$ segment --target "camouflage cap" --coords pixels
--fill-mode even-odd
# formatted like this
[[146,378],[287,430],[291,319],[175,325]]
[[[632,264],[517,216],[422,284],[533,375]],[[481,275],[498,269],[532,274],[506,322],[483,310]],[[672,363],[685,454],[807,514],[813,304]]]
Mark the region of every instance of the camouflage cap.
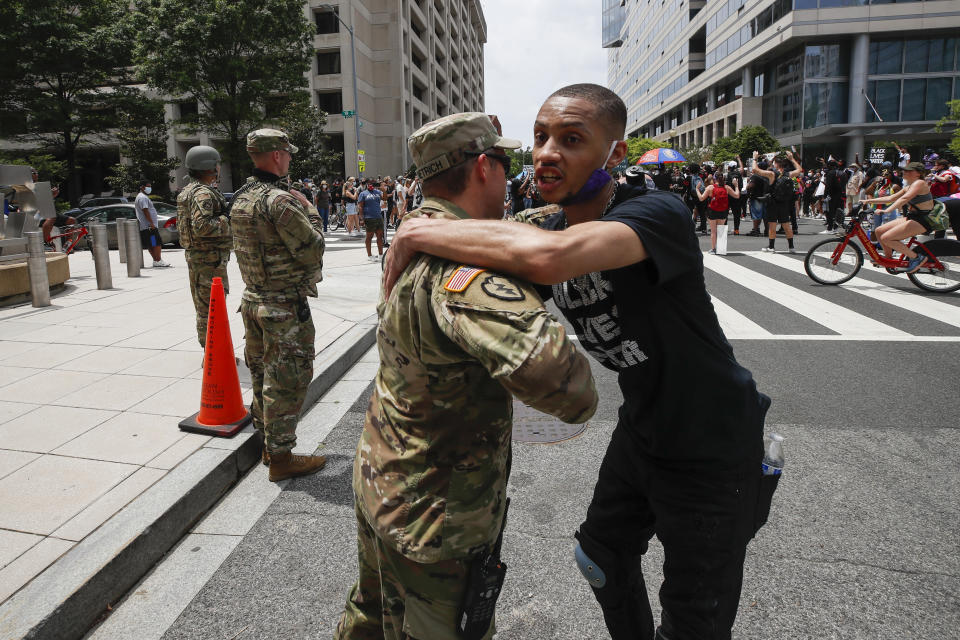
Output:
[[272,151],[285,150],[292,154],[297,153],[298,148],[290,143],[287,134],[278,129],[265,128],[255,130],[249,133],[246,140],[246,147],[248,152],[268,152]]
[[421,179],[429,179],[468,160],[470,152],[478,153],[496,147],[507,149],[517,149],[522,146],[520,141],[501,137],[487,114],[476,112],[466,112],[448,115],[428,123],[412,134],[408,140],[408,146],[414,161],[418,168],[417,173]]

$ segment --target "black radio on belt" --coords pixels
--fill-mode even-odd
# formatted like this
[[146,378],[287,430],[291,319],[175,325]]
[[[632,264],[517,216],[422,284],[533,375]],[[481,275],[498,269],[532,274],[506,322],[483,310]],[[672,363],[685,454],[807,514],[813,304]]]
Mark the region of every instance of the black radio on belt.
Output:
[[298,302],[297,309],[297,314],[299,322],[305,322],[311,319],[311,314],[310,309],[306,298],[300,298]]
[[494,616],[496,603],[504,581],[507,567],[500,557],[504,527],[506,523],[506,515],[510,500],[507,497],[503,520],[498,538],[492,549],[475,557],[470,565],[467,583],[457,621],[457,629],[459,636],[465,640],[480,640],[488,631]]

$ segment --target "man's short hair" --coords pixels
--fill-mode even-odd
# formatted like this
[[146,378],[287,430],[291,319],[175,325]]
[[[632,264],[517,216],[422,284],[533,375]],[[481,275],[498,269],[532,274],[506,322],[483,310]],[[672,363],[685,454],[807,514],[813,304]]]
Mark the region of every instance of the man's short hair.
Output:
[[622,99],[615,93],[609,89],[600,85],[588,83],[568,85],[556,91],[548,97],[548,100],[557,97],[577,98],[587,100],[594,105],[598,118],[605,123],[608,129],[618,140],[624,138],[627,121],[627,109]]
[[141,188],[145,187],[152,184],[153,183],[149,180],[145,179],[141,179],[138,184],[138,187]]
[[452,197],[462,194],[466,188],[471,173],[477,162],[477,157],[472,157],[467,160],[434,176],[423,180],[420,187],[424,196]]

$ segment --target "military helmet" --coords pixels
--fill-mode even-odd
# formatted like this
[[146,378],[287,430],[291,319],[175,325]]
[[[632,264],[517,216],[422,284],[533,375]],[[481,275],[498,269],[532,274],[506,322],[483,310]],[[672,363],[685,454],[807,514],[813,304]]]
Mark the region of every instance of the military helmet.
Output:
[[202,171],[203,170],[215,170],[221,159],[220,154],[212,147],[204,145],[199,145],[193,147],[187,151],[185,158],[185,165],[188,170]]

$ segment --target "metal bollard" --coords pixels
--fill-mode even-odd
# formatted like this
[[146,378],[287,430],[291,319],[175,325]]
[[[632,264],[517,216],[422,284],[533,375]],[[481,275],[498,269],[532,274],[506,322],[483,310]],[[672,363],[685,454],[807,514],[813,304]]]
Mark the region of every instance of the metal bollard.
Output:
[[116,221],[116,231],[120,264],[124,264],[127,260],[125,224],[126,220],[119,217]]
[[137,251],[139,238],[139,225],[134,221],[127,221],[123,226],[127,247],[127,273],[128,277],[140,277],[140,271],[142,255]]
[[50,306],[49,278],[47,270],[46,259],[41,232],[27,232],[23,235],[27,238],[28,258],[28,267],[33,307],[39,307]]
[[145,264],[143,254],[144,250],[140,233],[139,221],[136,219],[129,221],[134,231],[135,242],[136,250],[136,254],[140,270],[143,269]]
[[108,237],[106,226],[103,224],[91,224],[93,244],[93,249],[92,253],[93,257],[98,289],[103,290],[112,288],[112,276],[109,256]]

